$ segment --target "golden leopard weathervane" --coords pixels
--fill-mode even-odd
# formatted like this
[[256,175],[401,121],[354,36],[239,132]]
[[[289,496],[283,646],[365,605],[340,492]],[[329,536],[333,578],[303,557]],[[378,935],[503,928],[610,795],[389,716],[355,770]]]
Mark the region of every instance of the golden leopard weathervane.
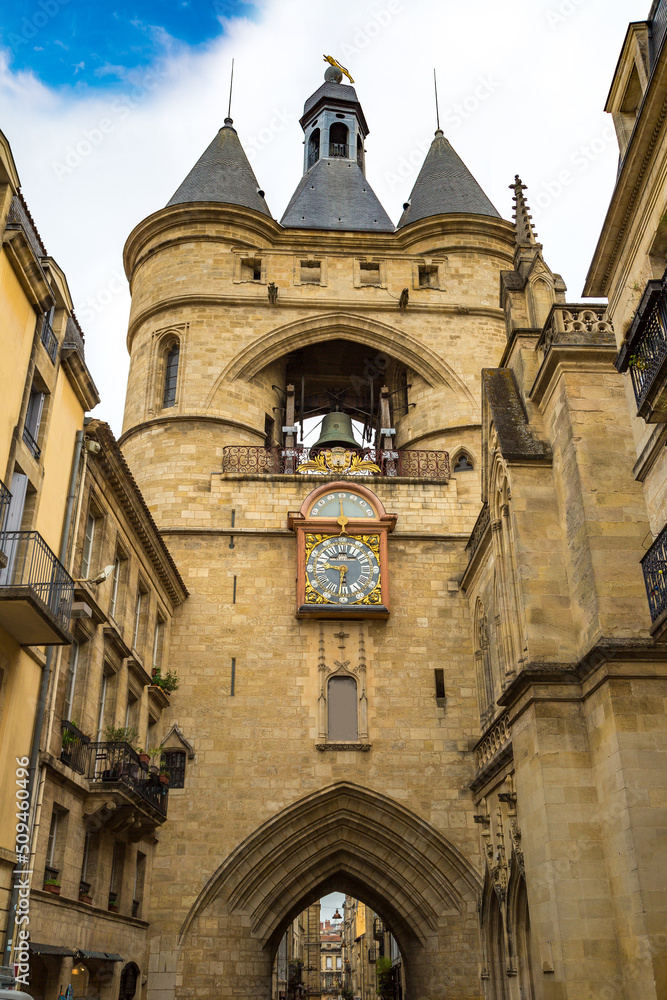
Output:
[[350,80],[350,83],[354,84],[354,81],[347,69],[331,56],[329,55],[324,55],[324,61],[328,62],[331,66],[336,67]]

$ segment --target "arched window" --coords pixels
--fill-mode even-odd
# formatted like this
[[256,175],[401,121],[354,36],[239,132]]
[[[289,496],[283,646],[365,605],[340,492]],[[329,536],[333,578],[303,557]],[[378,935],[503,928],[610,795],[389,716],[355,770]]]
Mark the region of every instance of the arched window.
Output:
[[356,151],[357,159],[357,163],[363,171],[364,165],[364,156],[363,141],[360,134],[358,132],[357,137],[357,146]]
[[329,679],[327,689],[328,723],[328,742],[356,742],[358,738],[357,684],[353,677],[344,675],[336,675]]
[[119,1000],[131,1000],[135,996],[139,971],[138,966],[134,963],[129,963],[122,971],[120,979]]
[[169,350],[166,356],[165,361],[164,389],[163,398],[163,408],[175,406],[180,347],[177,341]]
[[339,122],[337,122],[330,126],[329,135],[329,157],[348,157],[348,141],[349,131],[347,126]]
[[461,452],[456,458],[454,464],[453,469],[453,473],[471,471],[475,468],[474,467],[471,459],[465,452]]
[[320,158],[320,128],[315,128],[310,136],[308,144],[308,161],[307,165],[309,169]]

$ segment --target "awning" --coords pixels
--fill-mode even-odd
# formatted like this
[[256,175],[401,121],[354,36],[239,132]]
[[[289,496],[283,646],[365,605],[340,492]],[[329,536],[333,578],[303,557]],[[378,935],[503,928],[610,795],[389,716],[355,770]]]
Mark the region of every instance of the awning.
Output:
[[76,951],[76,957],[79,959],[84,959],[114,962],[122,962],[123,958],[119,954],[85,950],[80,949]]
[[30,952],[35,955],[69,957],[75,957],[76,953],[71,949],[61,946],[46,944],[40,944],[30,941],[29,946]]

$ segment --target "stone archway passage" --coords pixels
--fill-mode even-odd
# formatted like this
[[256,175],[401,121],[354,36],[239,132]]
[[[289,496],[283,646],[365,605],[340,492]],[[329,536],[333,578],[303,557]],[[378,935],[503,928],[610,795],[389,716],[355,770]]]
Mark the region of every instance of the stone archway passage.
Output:
[[225,860],[202,891],[183,924],[180,935],[179,981],[185,985],[197,976],[198,998],[269,1000],[272,956],[288,923],[311,902],[334,889],[360,897],[382,915],[399,941],[410,987],[408,1000],[435,1000],[450,995],[471,1000],[480,996],[477,908],[482,883],[467,861],[430,825],[392,799],[348,782],[339,782],[296,802],[263,825]]

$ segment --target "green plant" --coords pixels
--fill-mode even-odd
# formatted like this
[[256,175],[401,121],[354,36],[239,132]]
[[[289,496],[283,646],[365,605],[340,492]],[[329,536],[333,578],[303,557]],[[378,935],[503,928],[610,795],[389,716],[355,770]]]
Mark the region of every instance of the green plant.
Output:
[[158,757],[161,757],[162,753],[162,747],[156,747],[146,751],[151,759],[154,759]]
[[50,886],[61,887],[61,882],[58,878],[50,877],[44,880],[44,886]]
[[630,358],[628,363],[629,367],[634,368],[639,371],[643,371],[647,368],[648,364],[646,359],[637,354],[633,354]]
[[392,996],[391,977],[391,960],[388,956],[383,956],[376,961],[376,970],[378,994],[383,998]]
[[[62,742],[62,746],[63,750],[67,749],[78,741],[78,737],[74,734],[68,729],[65,729],[63,733]],[[78,728],[77,723],[73,720],[71,720],[71,725]]]
[[116,727],[112,725],[107,725],[103,733],[105,742],[116,743],[125,743],[134,744],[138,738],[138,731],[135,726],[129,727]]
[[171,669],[163,676],[161,667],[157,667],[153,675],[152,680],[152,684],[159,687],[168,694],[178,689],[180,682],[177,674]]

